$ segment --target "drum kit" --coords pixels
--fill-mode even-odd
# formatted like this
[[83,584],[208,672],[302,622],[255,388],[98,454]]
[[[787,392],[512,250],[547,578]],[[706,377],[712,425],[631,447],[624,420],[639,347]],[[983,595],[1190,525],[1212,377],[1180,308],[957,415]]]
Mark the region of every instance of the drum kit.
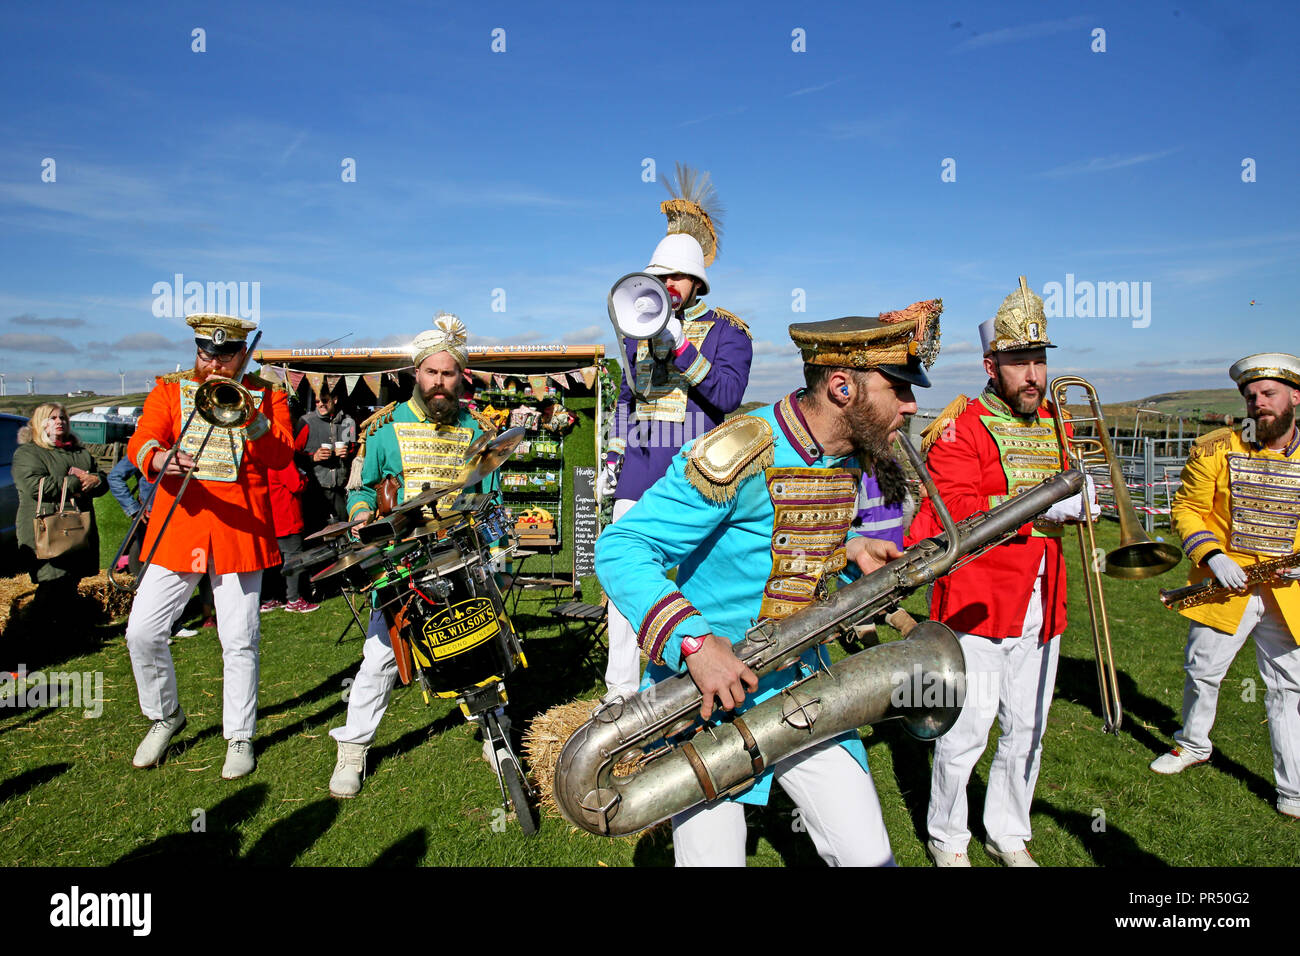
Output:
[[[455,699],[466,719],[479,725],[490,749],[504,807],[513,807],[524,833],[536,833],[535,792],[520,769],[520,761],[510,741],[505,678],[527,663],[496,582],[492,563],[507,552],[493,554],[492,547],[507,535],[509,523],[498,494],[464,493],[506,462],[523,436],[523,429],[511,429],[491,439],[478,439],[457,482],[453,485],[427,489],[373,522],[339,522],[308,537],[327,542],[301,555],[287,573],[334,559],[311,580],[339,585],[358,625],[362,625],[352,598],[362,595],[386,621],[401,683],[418,683],[427,703],[433,698]],[[447,496],[460,491],[448,505]]]

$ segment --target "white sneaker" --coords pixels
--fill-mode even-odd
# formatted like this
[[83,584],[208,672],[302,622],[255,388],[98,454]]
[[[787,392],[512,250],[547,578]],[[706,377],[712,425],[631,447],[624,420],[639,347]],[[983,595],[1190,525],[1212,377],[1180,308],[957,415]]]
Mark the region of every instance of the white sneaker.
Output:
[[245,739],[233,739],[228,742],[227,756],[221,774],[222,778],[227,780],[241,778],[251,773],[255,765],[254,751],[250,741]]
[[1170,751],[1154,759],[1149,766],[1151,770],[1159,774],[1168,775],[1177,774],[1192,766],[1206,763],[1209,758],[1198,758],[1175,747]]
[[1289,817],[1300,819],[1300,801],[1290,800],[1279,797],[1276,806],[1278,812]]
[[1024,848],[1013,851],[1002,851],[990,843],[985,843],[985,849],[989,856],[1008,867],[1035,867],[1039,866],[1030,854],[1028,850]]
[[173,736],[186,725],[186,717],[182,709],[178,707],[176,711],[168,717],[154,722],[137,749],[132,762],[134,767],[142,769],[160,764],[164,759]]
[[174,638],[188,638],[197,636],[198,631],[194,629],[186,627],[182,627],[177,629],[172,636]]
[[361,744],[338,742],[338,755],[335,768],[329,783],[330,795],[336,798],[345,799],[354,797],[359,793],[365,770],[365,757],[368,747]]
[[934,841],[927,841],[927,851],[937,867],[971,867],[967,854],[960,852],[951,852],[940,849]]

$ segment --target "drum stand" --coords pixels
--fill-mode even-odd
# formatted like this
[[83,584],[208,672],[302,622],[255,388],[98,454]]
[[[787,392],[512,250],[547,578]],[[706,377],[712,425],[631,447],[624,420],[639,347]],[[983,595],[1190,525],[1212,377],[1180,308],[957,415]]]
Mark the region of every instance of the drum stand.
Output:
[[353,625],[354,622],[362,633],[363,638],[366,636],[367,628],[362,622],[349,596],[349,592],[342,588],[340,592],[351,612],[353,618],[347,624],[336,640],[336,646],[341,644],[344,638]]
[[520,762],[510,743],[510,721],[500,701],[504,685],[477,689],[459,699],[463,710],[470,715],[469,719],[478,724],[485,740],[489,742],[492,755],[492,765],[497,777],[503,805],[507,810],[513,808],[521,828],[526,835],[537,834],[539,823],[534,806],[537,794],[520,770]]

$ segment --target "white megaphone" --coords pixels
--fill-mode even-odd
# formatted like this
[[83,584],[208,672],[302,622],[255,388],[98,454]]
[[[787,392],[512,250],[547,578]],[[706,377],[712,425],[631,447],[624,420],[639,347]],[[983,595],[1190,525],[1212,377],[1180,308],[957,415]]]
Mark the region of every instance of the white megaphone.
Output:
[[[638,272],[626,275],[615,282],[608,296],[608,313],[619,343],[618,356],[625,381],[640,400],[645,398],[637,391],[635,379],[629,371],[622,339],[652,340],[664,330],[673,314],[673,303],[671,295],[661,279],[647,273]],[[654,375],[654,384],[665,384],[667,376],[666,364],[662,374]]]

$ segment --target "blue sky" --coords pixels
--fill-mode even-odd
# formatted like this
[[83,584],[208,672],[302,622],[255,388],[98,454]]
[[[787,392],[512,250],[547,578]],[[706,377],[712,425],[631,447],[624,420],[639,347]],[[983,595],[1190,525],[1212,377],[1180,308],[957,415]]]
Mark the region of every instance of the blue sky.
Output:
[[[4,48],[0,75],[0,365],[12,395],[33,375],[40,391],[117,390],[119,367],[133,390],[194,354],[182,320],[152,314],[155,282],[258,282],[265,346],[407,342],[440,309],[458,313],[481,343],[611,342],[604,298],[614,278],[642,267],[663,231],[662,184],[642,182],[643,159],[653,158],[661,178],[680,160],[710,171],[728,213],[709,300],[746,318],[756,336],[749,399],[772,400],[798,383],[787,324],[900,308],[920,298],[944,298],[943,349],[924,407],[982,387],[977,330],[1024,273],[1038,292],[1048,283],[1150,282],[1149,325],[1123,316],[1049,319],[1052,371],[1087,375],[1109,402],[1180,388],[1228,387],[1227,365],[1254,350],[1300,351],[1295,311],[1300,250],[1295,4],[1169,3],[617,4],[7,4],[0,13]],[[356,182],[341,181],[343,158],[356,160]],[[193,29],[205,30],[206,52],[192,52]],[[1256,182],[1242,182],[1244,159],[1254,159]],[[491,51],[495,28],[505,30],[505,52]],[[55,160],[55,182],[42,182],[44,159]],[[955,182],[941,181],[944,160],[955,160]],[[491,310],[495,289],[505,290],[505,312]],[[807,311],[793,312],[794,290],[803,290]]]

